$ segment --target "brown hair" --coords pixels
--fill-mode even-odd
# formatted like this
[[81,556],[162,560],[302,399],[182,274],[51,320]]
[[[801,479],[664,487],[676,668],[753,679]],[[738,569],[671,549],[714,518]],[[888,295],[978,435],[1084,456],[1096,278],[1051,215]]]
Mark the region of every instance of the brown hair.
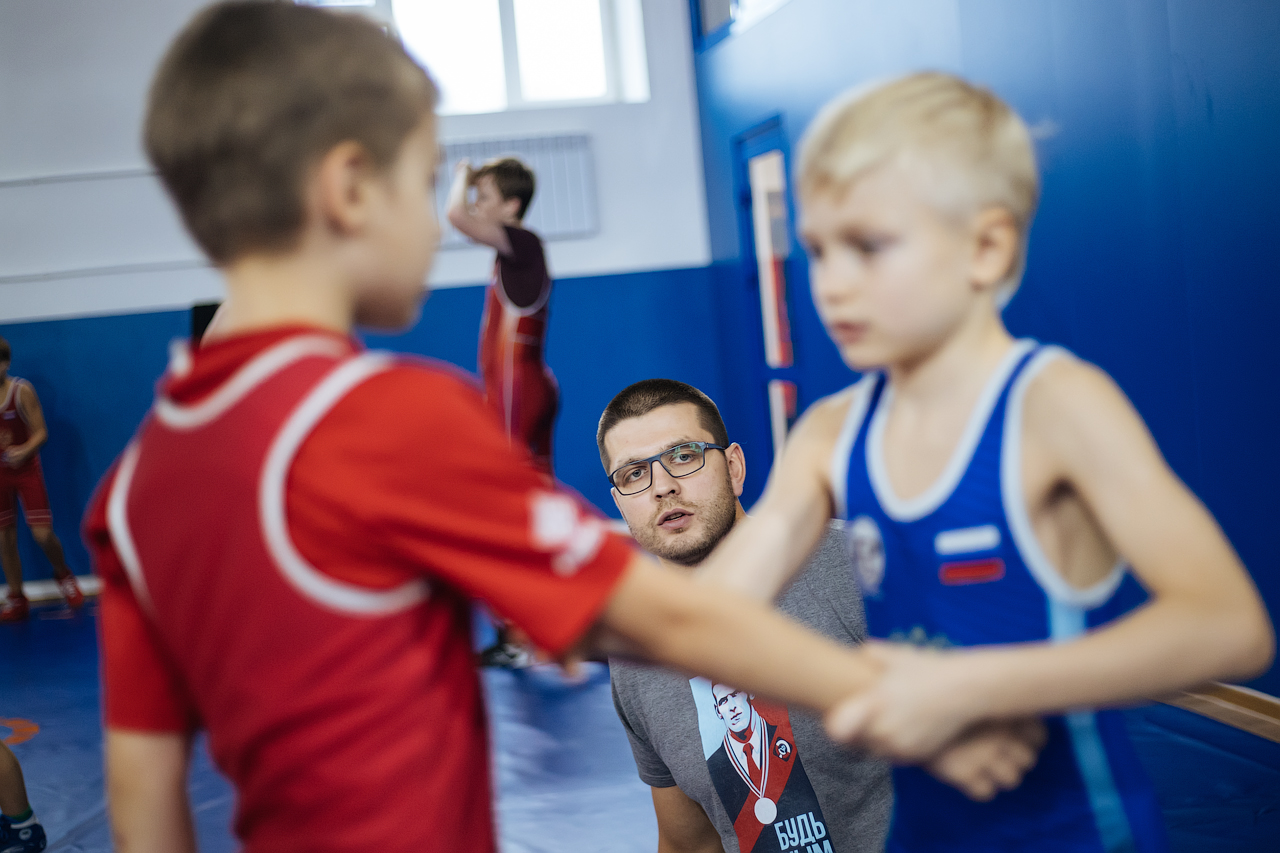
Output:
[[681,403],[691,403],[697,408],[700,426],[712,436],[714,443],[727,447],[730,443],[726,427],[716,404],[706,395],[696,388],[680,381],[662,378],[652,378],[634,383],[618,393],[607,406],[600,419],[597,432],[597,442],[603,468],[609,469],[610,461],[605,446],[605,437],[620,421],[642,416],[662,406]]
[[377,168],[392,165],[405,138],[435,109],[436,87],[398,43],[367,18],[273,0],[239,0],[214,5],[197,14],[169,47],[150,89],[144,133],[145,149],[194,238],[215,264],[223,265],[250,251],[279,251],[294,245],[303,221],[302,189],[308,169],[334,145],[352,139],[365,147]]
[[504,200],[519,199],[520,205],[516,218],[522,220],[530,204],[536,188],[535,175],[529,167],[517,158],[505,157],[488,162],[474,172],[472,180],[472,186],[483,176],[490,176]]
[[9,344],[6,339],[0,336],[0,361],[11,361],[11,349]]

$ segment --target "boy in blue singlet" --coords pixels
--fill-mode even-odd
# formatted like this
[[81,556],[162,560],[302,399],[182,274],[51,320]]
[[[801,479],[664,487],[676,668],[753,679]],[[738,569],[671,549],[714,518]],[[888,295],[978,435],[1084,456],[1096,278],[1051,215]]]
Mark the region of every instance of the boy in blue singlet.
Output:
[[[855,572],[863,590],[870,636],[892,641],[871,652],[887,666],[883,680],[827,717],[831,732],[907,764],[925,759],[956,732],[978,720],[1045,714],[1049,737],[1040,760],[1019,787],[982,804],[963,799],[911,765],[895,769],[895,808],[889,851],[1160,851],[1166,848],[1158,807],[1116,711],[1081,710],[1132,703],[1214,680],[1245,678],[1264,669],[1273,655],[1274,633],[1249,577],[1212,517],[1167,466],[1137,413],[1107,375],[1060,349],[1011,338],[999,314],[1020,279],[1039,184],[1025,124],[993,95],[946,74],[914,74],[827,106],[807,133],[799,159],[800,233],[810,255],[813,297],[825,326],[849,366],[866,374],[856,385],[815,405],[798,425],[751,521],[730,534],[711,577],[750,594],[772,597],[802,563],[832,515],[845,519]],[[1102,613],[1125,572],[1132,571],[1151,594],[1148,604],[1103,626]]]

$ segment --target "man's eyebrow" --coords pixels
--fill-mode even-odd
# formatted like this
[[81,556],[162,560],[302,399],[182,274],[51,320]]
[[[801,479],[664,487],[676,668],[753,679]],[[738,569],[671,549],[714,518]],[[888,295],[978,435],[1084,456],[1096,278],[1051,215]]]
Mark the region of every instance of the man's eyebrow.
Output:
[[[681,445],[696,442],[702,439],[685,438],[681,438],[668,445],[662,450],[658,452],[658,455]],[[648,457],[631,456],[624,461],[615,464],[613,470],[632,464]]]

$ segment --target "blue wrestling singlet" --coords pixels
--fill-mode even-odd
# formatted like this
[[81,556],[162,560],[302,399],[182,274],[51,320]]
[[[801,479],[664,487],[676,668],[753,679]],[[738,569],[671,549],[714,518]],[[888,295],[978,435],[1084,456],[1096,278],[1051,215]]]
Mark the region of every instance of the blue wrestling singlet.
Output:
[[[1032,531],[1022,490],[1021,469],[1022,402],[1031,379],[1054,358],[1071,356],[1062,350],[1019,340],[991,377],[943,474],[923,495],[903,501],[890,488],[883,459],[884,427],[893,392],[882,373],[870,375],[853,387],[849,413],[832,459],[837,512],[844,518],[855,573],[864,594],[868,628],[871,637],[945,647],[1070,640],[1105,620],[1103,613],[1125,573],[1122,565],[1089,590],[1068,586],[1048,561]],[[1119,711],[1084,711],[1046,718],[1048,740],[1038,761],[1019,787],[985,803],[975,802],[916,767],[894,769],[895,809],[887,848],[890,853],[929,851],[1034,851],[1038,853],[1153,853],[1168,850],[1160,812],[1150,783],[1130,743]]]

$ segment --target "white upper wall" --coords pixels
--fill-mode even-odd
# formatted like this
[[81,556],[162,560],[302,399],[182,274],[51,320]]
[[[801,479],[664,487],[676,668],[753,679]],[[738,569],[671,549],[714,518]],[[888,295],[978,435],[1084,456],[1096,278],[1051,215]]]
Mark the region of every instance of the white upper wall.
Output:
[[[139,141],[146,89],[155,66],[170,39],[202,3],[183,0],[0,0],[0,322],[171,309],[222,296],[221,283],[189,238],[146,163]],[[547,244],[553,275],[567,277],[706,265],[710,259],[686,0],[643,0],[652,97],[648,103],[534,110],[441,118],[441,137],[446,141],[560,133],[586,133],[593,139],[601,230],[593,237]],[[442,250],[430,278],[436,287],[476,284],[486,281],[493,256],[487,249]]]

